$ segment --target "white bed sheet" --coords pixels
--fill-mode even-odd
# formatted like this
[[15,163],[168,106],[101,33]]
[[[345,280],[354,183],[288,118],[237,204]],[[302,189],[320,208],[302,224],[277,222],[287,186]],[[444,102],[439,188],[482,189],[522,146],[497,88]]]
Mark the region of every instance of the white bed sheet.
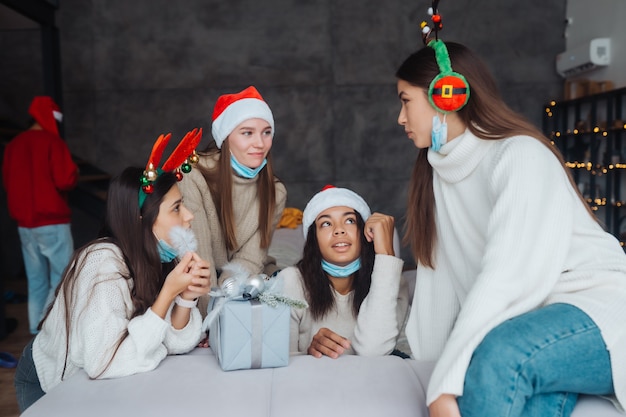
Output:
[[[346,417],[427,417],[428,413],[425,403],[425,390],[433,367],[432,363],[401,359],[394,356],[375,357],[343,356],[335,360],[326,357],[318,359],[308,355],[291,356],[288,367],[223,372],[210,348],[198,348],[186,355],[169,356],[153,371],[122,378],[105,380],[90,380],[84,372],[80,371],[57,386],[23,413],[22,417],[99,417],[118,416],[151,417],[189,415],[202,416],[257,417],[317,417],[330,414]],[[582,396],[571,417],[622,417],[609,401],[596,397]]]
[[144,416],[148,417],[190,415],[249,417],[317,417],[330,414],[346,417],[427,417],[424,392],[417,370],[420,366],[394,356],[374,357],[344,356],[336,360],[326,357],[318,359],[308,355],[291,356],[288,367],[223,372],[210,348],[198,348],[189,355],[169,356],[153,371],[122,378],[106,380],[90,380],[82,370],[55,388],[24,412],[23,417],[73,417]]

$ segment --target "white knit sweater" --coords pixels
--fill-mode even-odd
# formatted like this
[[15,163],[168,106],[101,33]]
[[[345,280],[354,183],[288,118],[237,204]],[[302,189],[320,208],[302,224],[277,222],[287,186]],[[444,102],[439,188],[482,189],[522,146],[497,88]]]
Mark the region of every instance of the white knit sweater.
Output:
[[[201,317],[197,308],[193,308],[188,325],[180,330],[172,328],[170,319],[171,306],[164,321],[149,308],[144,314],[130,319],[134,309],[130,294],[133,284],[132,279],[127,280],[121,276],[129,274],[120,249],[112,243],[95,243],[86,249],[77,262],[84,262],[77,278],[72,292],[74,307],[71,312],[69,349],[64,378],[68,378],[81,368],[92,378],[100,374],[113,354],[113,350],[121,336],[128,330],[128,335],[117,351],[110,365],[100,378],[115,378],[153,370],[169,354],[187,353],[196,347],[201,338]],[[65,298],[61,289],[50,313],[33,343],[33,358],[43,391],[47,392],[61,382],[66,357]]]
[[616,395],[622,406],[626,401],[626,257],[618,241],[593,220],[576,194],[557,158],[541,142],[529,137],[515,137],[496,141],[480,140],[467,131],[463,135],[445,145],[439,153],[429,151],[428,158],[434,170],[433,182],[436,204],[437,244],[434,270],[418,265],[416,288],[406,332],[414,357],[419,359],[438,360],[428,388],[427,399],[428,405],[444,393],[462,395],[464,378],[472,353],[486,334],[503,321],[546,304],[562,302],[576,306],[588,314],[599,327],[610,352]]
[[[334,290],[335,309],[326,314],[321,320],[314,320],[308,309],[291,308],[290,343],[290,353],[306,353],[315,334],[323,327],[327,328],[351,341],[351,349],[345,353],[366,356],[376,356],[389,354],[395,347],[399,332],[407,314],[409,293],[406,284],[401,278],[403,261],[397,257],[386,255],[376,255],[369,293],[361,304],[358,317],[354,317],[352,306],[353,291],[343,296]],[[287,267],[278,274],[284,281],[284,294],[295,299],[306,300],[304,286],[301,275],[297,267]]]

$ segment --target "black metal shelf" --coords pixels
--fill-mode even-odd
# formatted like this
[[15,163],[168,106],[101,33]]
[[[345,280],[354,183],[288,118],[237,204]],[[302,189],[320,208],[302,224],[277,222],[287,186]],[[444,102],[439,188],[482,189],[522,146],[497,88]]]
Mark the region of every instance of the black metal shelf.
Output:
[[626,87],[562,102],[552,101],[546,105],[543,120],[543,131],[561,151],[579,189],[595,214],[608,231],[616,236],[621,242],[626,242],[626,175]]

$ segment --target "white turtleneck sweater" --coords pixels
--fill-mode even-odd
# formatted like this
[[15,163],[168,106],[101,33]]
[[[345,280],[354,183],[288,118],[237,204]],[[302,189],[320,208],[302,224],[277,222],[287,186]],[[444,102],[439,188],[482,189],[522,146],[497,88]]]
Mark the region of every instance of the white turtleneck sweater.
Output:
[[482,140],[467,132],[444,145],[439,153],[429,150],[428,158],[433,168],[433,183],[436,207],[437,246],[435,252],[435,270],[418,265],[415,293],[406,332],[415,359],[438,360],[427,391],[427,404],[431,403],[443,393],[462,395],[465,374],[473,352],[486,334],[505,320],[545,305],[560,302],[576,306],[590,316],[600,329],[610,354],[616,395],[622,406],[626,403],[626,256],[616,238],[605,232],[590,215],[576,193],[559,161],[545,145],[533,138],[522,136],[499,140]]

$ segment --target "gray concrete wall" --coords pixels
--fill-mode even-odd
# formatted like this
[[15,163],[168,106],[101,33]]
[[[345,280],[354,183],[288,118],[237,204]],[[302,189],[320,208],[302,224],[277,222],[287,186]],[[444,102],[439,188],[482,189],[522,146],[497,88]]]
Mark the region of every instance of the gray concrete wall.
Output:
[[[178,138],[195,126],[206,129],[202,146],[209,140],[211,109],[218,95],[256,85],[271,107],[277,120],[273,153],[277,174],[287,184],[289,206],[303,208],[310,197],[327,183],[354,188],[371,203],[372,209],[395,215],[399,224],[404,213],[408,179],[417,151],[396,122],[399,109],[394,74],[397,67],[409,53],[421,46],[419,23],[427,18],[428,1],[374,0],[176,0],[62,0],[57,20],[61,35],[66,140],[74,153],[113,174],[130,164],[143,165],[155,137],[166,131]],[[463,42],[481,54],[494,71],[506,101],[540,126],[544,102],[561,95],[562,83],[554,68],[554,56],[564,49],[563,26],[566,0],[509,2],[499,0],[443,1],[439,4],[444,20],[443,39]],[[30,75],[29,69],[41,58],[24,59],[24,51],[32,51],[40,43],[36,33],[0,32],[0,61],[13,63],[0,66],[0,80],[8,73]],[[3,94],[0,117],[19,114],[18,103],[25,110],[32,94],[40,94],[41,81],[21,82],[17,90],[6,80],[0,82]]]

